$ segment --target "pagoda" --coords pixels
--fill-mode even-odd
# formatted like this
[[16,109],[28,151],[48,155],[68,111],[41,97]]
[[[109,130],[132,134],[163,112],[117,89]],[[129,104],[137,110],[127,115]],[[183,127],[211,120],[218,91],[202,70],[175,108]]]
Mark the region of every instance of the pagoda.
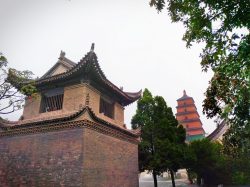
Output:
[[0,182],[1,186],[62,186],[110,187],[108,186],[138,187],[138,152],[139,132],[127,129],[124,123],[124,108],[141,97],[141,91],[135,92],[126,92],[109,81],[101,69],[94,50],[94,43],[90,50],[77,64],[65,57],[65,52],[61,52],[58,61],[40,78],[33,81],[38,91],[35,97],[27,97],[24,108],[23,114],[19,121],[14,121],[0,120]]
[[180,124],[185,128],[186,132],[186,141],[190,141],[204,138],[205,132],[202,126],[202,121],[201,123],[200,117],[197,111],[193,98],[187,95],[185,89],[183,92],[183,96],[177,100],[177,110],[176,117]]

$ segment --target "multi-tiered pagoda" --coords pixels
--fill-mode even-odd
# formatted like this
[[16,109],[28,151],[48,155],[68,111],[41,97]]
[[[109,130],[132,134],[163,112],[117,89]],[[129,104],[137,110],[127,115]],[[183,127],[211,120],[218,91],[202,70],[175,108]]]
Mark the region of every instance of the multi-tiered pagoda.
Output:
[[124,108],[138,99],[141,95],[141,91],[132,93],[123,91],[107,79],[100,67],[94,49],[94,44],[90,50],[77,64],[65,57],[65,53],[61,52],[60,56],[56,64],[46,73],[40,78],[34,81],[38,92],[36,96],[32,98],[27,98],[21,120],[13,122],[4,120],[0,121],[0,186],[42,186],[103,187],[117,187],[121,186],[126,187],[138,187],[138,132],[127,129],[124,123]]
[[176,109],[177,107],[177,113],[176,115],[177,119],[182,126],[186,129],[186,140],[189,141],[195,140],[199,139],[204,138],[205,132],[202,126],[202,121],[201,123],[200,117],[197,111],[193,98],[187,95],[185,89],[183,92],[183,96],[177,100],[178,107],[177,105]]

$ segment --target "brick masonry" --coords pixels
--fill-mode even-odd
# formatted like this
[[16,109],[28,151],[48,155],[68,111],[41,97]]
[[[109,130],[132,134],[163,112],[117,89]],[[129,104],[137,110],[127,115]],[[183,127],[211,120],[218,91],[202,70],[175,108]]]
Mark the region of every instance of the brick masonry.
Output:
[[83,139],[83,129],[78,128],[66,131],[50,132],[43,134],[32,134],[23,136],[9,137],[2,137],[0,140],[0,181],[1,187],[16,187],[21,186],[25,187],[34,186],[81,186],[82,182],[82,167],[83,153],[82,149]]
[[40,109],[41,97],[39,94],[36,97],[28,99],[26,101],[24,108],[23,116],[25,120],[27,119],[38,118],[42,118],[46,119],[46,117],[55,116],[69,113],[70,112],[78,111],[81,107],[85,105],[86,97],[88,93],[89,97],[89,106],[99,118],[101,118],[104,120],[122,127],[124,126],[124,109],[121,105],[116,102],[114,105],[114,119],[112,119],[99,113],[100,97],[100,92],[89,85],[87,84],[77,84],[75,85],[69,86],[64,88],[64,91],[63,106],[62,110],[58,110],[50,112],[40,113]]
[[48,187],[53,186],[70,186],[75,187],[79,186],[88,187],[138,187],[138,170],[137,145],[120,139],[103,134],[87,128],[77,128],[37,134],[28,134],[23,136],[3,137],[0,138],[0,187],[15,187],[44,186]]
[[83,185],[85,187],[134,187],[138,187],[138,150],[137,145],[128,142],[96,132],[87,128],[84,133],[84,159],[83,181],[87,181],[87,184]]

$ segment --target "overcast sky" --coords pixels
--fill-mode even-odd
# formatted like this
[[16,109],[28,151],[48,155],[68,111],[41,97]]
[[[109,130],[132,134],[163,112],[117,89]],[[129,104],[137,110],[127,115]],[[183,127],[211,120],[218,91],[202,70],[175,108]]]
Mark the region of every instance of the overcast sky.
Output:
[[[75,62],[79,62],[82,57],[90,50],[91,43],[95,42],[95,51],[98,57],[100,65],[105,74],[109,80],[119,87],[123,85],[124,91],[137,91],[141,89],[147,88],[151,91],[153,95],[159,95],[164,97],[168,105],[172,107],[174,113],[176,113],[176,100],[182,96],[184,88],[188,95],[194,98],[196,106],[201,117],[205,131],[208,133],[212,132],[216,126],[213,120],[208,120],[202,113],[202,103],[206,89],[212,73],[205,73],[201,71],[200,60],[199,55],[203,45],[196,44],[190,49],[186,48],[182,36],[185,30],[181,24],[171,23],[166,10],[159,14],[155,9],[150,7],[148,0],[104,0],[106,1],[91,0],[0,0],[0,21],[1,25],[0,34],[0,50],[7,58],[9,62],[9,66],[21,70],[31,70],[35,75],[40,77],[51,67],[56,63],[61,50],[66,51],[66,57]],[[136,107],[136,103],[126,107],[125,120],[126,124],[130,126],[131,117],[135,113]],[[14,120],[19,118],[22,112],[17,112],[4,117]]]

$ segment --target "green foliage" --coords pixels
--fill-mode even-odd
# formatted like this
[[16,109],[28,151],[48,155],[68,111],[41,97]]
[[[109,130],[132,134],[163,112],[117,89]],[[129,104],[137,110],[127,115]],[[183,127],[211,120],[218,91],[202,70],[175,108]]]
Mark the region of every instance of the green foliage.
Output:
[[34,82],[30,81],[32,74],[32,72],[28,71],[19,71],[12,68],[7,67],[8,63],[6,58],[0,53],[0,102],[1,100],[0,107],[0,114],[7,114],[15,111],[21,109],[26,96],[32,96],[36,93],[36,89],[34,85]]
[[249,175],[248,177],[244,172],[240,172],[238,171],[233,174],[233,178],[232,179],[234,184],[242,185],[246,184],[250,184],[248,183],[249,181],[249,177],[248,179]]
[[230,169],[227,169],[229,163],[225,156],[222,153],[222,147],[219,143],[215,143],[211,142],[207,139],[203,139],[201,140],[197,140],[190,143],[188,147],[189,147],[189,154],[190,156],[188,160],[186,160],[186,167],[189,173],[193,175],[194,175],[194,172],[197,176],[197,182],[199,183],[201,178],[203,179],[205,184],[210,185],[222,184],[226,184],[230,183]]
[[211,142],[207,139],[201,139],[203,140],[198,140],[191,142],[188,146],[188,153],[189,157],[185,161],[185,166],[190,176],[190,178],[197,177],[197,181],[199,184],[201,177],[206,185],[230,184],[243,185],[250,184],[250,162],[249,158],[245,155],[241,155],[237,154],[237,157],[233,157],[230,155],[224,154],[224,149],[223,145],[219,144],[220,143]]
[[229,156],[230,161],[229,165],[231,165],[232,178],[232,182],[233,184],[242,185],[250,184],[250,163],[249,156],[245,154],[247,153],[242,153],[241,155],[237,154],[237,156],[231,157],[233,156]]
[[3,56],[1,52],[0,53],[0,68],[6,67],[7,65],[7,59]]
[[177,121],[174,116],[171,108],[167,106],[167,105],[163,97],[157,96],[153,97],[149,90],[145,89],[142,98],[138,100],[136,113],[132,119],[132,129],[141,128],[141,141],[139,145],[139,163],[140,171],[148,170],[158,174],[169,170],[173,171],[177,171],[182,165],[182,161],[184,156],[185,140],[185,131],[182,126],[179,126]]
[[[215,117],[226,118],[230,123],[231,130],[227,133],[226,146],[232,146],[240,150],[249,151],[250,149],[250,134],[250,37],[249,33],[250,29],[250,0],[210,0],[206,1],[190,0],[151,0],[150,5],[155,7],[159,11],[166,7],[173,22],[182,22],[186,29],[183,39],[186,43],[186,47],[191,47],[193,43],[197,43],[201,42],[205,44],[201,55],[201,66],[204,71],[211,69],[214,73],[206,92],[206,98],[203,103],[203,111],[209,117]],[[235,141],[240,138],[240,141]]]

